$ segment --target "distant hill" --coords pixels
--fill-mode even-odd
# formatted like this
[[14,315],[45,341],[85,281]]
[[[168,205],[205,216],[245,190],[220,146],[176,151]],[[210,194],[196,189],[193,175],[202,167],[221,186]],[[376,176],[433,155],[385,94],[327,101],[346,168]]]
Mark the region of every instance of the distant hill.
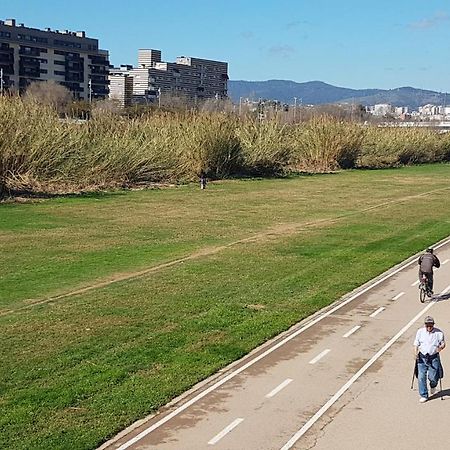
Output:
[[319,81],[313,81],[302,83],[297,83],[293,81],[284,80],[250,81],[230,80],[228,84],[229,95],[236,104],[240,97],[244,98],[277,100],[283,103],[293,104],[295,96],[298,103],[314,105],[332,103],[352,103],[366,105],[371,105],[379,103],[389,103],[395,106],[407,106],[412,110],[429,103],[439,105],[450,103],[450,97],[443,93],[409,87],[402,87],[390,90],[374,89],[354,89],[338,87]]

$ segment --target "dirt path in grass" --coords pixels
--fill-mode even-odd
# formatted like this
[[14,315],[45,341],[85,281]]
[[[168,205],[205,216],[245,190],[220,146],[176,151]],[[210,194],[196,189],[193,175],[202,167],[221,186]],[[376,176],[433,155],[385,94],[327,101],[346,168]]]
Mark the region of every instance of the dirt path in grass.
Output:
[[60,300],[69,297],[78,295],[108,286],[112,284],[144,276],[186,262],[214,255],[232,247],[242,244],[250,243],[263,242],[291,235],[308,228],[322,226],[334,223],[353,216],[392,205],[407,202],[422,197],[428,196],[435,193],[450,190],[450,186],[412,195],[406,196],[398,199],[386,201],[378,204],[343,214],[339,214],[334,217],[320,219],[299,223],[295,223],[279,224],[263,231],[254,234],[248,237],[237,240],[224,245],[209,247],[205,247],[184,257],[144,269],[139,271],[115,274],[106,279],[82,288],[71,291],[55,296],[43,299],[33,299],[27,300],[27,304],[17,308],[7,309],[0,312],[0,317],[4,316],[36,306]]

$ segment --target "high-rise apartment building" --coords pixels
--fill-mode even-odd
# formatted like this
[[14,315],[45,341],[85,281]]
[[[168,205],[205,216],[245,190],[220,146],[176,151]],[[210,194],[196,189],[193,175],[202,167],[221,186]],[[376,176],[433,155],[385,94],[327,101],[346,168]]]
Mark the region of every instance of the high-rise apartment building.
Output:
[[[116,70],[110,72],[109,77],[110,84],[109,87],[109,97],[113,100],[117,101],[121,107],[131,106],[133,98],[133,77],[125,70]],[[127,66],[130,68],[132,66]]]
[[108,85],[109,62],[108,51],[98,49],[98,40],[86,37],[83,31],[77,32],[52,30],[48,28],[44,30],[26,27],[22,24],[17,24],[13,18],[0,22],[0,68],[3,75],[3,87],[23,92],[30,83],[35,82],[53,80],[66,87],[73,93],[74,98],[87,100],[107,98],[109,92]]
[[133,78],[133,97],[135,102],[154,99],[159,96],[164,97],[168,95],[182,97],[191,100],[202,100],[210,98],[227,98],[228,64],[224,62],[182,56],[177,58],[175,63],[161,61],[161,51],[153,49],[139,49],[138,54],[138,67],[124,66],[112,69],[110,74],[127,73]]

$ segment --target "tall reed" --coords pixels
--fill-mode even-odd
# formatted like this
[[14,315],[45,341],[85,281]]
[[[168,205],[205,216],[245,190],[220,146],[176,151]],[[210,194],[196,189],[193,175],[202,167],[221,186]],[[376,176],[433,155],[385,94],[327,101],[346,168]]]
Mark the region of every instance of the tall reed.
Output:
[[210,177],[219,178],[242,174],[274,175],[294,171],[323,172],[354,167],[382,167],[450,160],[450,133],[444,134],[428,129],[416,128],[412,129],[367,127],[325,116],[316,117],[300,125],[281,125],[274,119],[260,121],[250,118],[241,121],[235,116],[223,113],[163,113],[134,118],[124,117],[107,111],[83,122],[60,118],[52,107],[44,106],[32,101],[25,102],[18,98],[0,97],[0,197],[10,190],[24,190],[36,192],[72,192],[138,183],[165,182],[177,182],[196,179],[202,172]]
[[432,130],[425,128],[383,128],[367,127],[366,135],[361,147],[361,151],[357,163],[358,167],[376,168],[383,167],[390,167],[409,164],[416,164],[434,162],[445,160],[449,155],[448,147],[449,137]]
[[241,144],[245,168],[246,172],[258,175],[273,175],[282,174],[287,168],[291,158],[292,150],[288,139],[287,126],[279,124],[275,118],[265,121],[261,121],[250,118],[245,121],[240,122],[236,130],[236,134]]
[[342,168],[351,168],[355,166],[365,134],[365,130],[358,124],[341,121],[326,115],[315,117],[305,124],[295,126],[291,129],[290,138],[291,145],[294,153],[293,168],[299,170],[317,172],[326,172]]
[[65,179],[64,166],[73,156],[74,149],[70,144],[72,135],[69,129],[59,121],[57,114],[51,107],[43,106],[33,102],[24,103],[19,100],[0,96],[0,186],[3,191],[10,186],[20,187],[26,185],[30,185],[35,188],[42,181],[60,182]]
[[241,172],[243,162],[240,142],[236,135],[237,118],[221,113],[217,114],[206,114],[194,115],[188,120],[180,121],[177,133],[178,149],[177,155],[178,163],[178,175],[182,178],[192,179],[199,176],[202,172],[209,176],[220,178]]

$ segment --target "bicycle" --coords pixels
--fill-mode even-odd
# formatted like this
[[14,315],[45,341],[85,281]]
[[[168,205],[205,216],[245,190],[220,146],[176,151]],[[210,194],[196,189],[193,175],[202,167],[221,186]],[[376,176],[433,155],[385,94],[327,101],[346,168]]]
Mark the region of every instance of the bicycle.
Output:
[[419,288],[419,294],[420,302],[424,304],[426,297],[427,297],[431,298],[432,296],[431,289],[430,289],[428,277],[427,278],[426,274],[422,274],[421,283],[420,281]]

